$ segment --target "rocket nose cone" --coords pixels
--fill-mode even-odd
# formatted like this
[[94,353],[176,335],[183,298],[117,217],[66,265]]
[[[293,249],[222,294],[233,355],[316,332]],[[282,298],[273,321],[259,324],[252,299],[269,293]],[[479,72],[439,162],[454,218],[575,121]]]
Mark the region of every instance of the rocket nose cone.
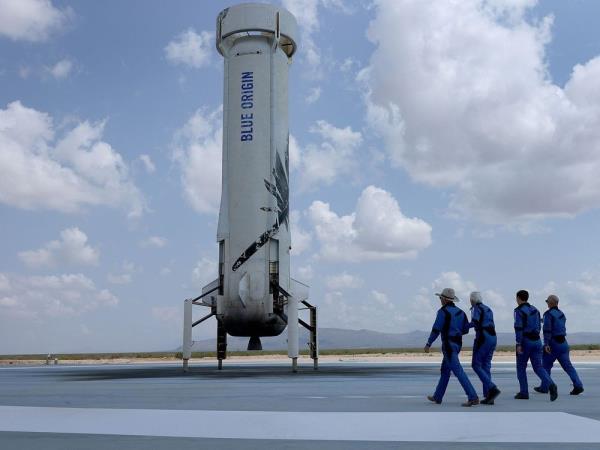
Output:
[[262,350],[262,346],[261,342],[260,337],[256,336],[252,336],[249,340],[247,350],[250,351],[255,351]]

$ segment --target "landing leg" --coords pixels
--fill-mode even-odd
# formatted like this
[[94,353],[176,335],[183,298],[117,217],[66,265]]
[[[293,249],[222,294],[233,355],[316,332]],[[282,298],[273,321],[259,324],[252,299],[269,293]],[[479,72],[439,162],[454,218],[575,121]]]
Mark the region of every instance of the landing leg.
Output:
[[292,359],[292,368],[293,372],[297,372],[297,360],[299,353],[299,333],[298,310],[298,300],[294,295],[288,297],[287,310],[288,351],[288,357]]
[[183,336],[182,356],[183,362],[183,368],[184,372],[188,372],[188,366],[189,360],[191,356],[192,340],[192,299],[186,299],[184,302],[184,313]]
[[318,345],[317,322],[317,306],[313,306],[309,308],[310,314],[310,342],[309,347],[310,351],[310,355],[313,360],[313,364],[314,370],[318,370]]
[[218,370],[222,370],[222,361],[226,358],[227,340],[227,333],[225,329],[220,320],[217,320],[217,352],[218,366]]
[[318,370],[318,350],[317,307],[310,304],[306,299],[301,302],[306,306],[309,311],[309,325],[301,319],[299,319],[299,323],[309,331],[310,335],[310,339],[308,343],[309,349],[309,354],[311,359],[313,359],[313,364],[314,370]]

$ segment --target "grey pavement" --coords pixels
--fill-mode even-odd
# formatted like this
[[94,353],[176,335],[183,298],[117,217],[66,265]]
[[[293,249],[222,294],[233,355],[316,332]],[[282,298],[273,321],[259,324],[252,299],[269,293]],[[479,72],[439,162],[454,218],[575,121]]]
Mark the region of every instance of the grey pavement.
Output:
[[[458,412],[478,415],[490,412],[563,412],[600,421],[600,364],[576,364],[585,385],[586,392],[578,397],[568,396],[571,387],[568,379],[561,370],[553,370],[553,376],[559,387],[559,399],[551,404],[547,395],[537,394],[532,389],[538,379],[530,372],[530,401],[512,399],[518,388],[513,364],[496,364],[493,371],[494,378],[502,392],[494,406],[479,406],[467,410],[459,405],[465,398],[457,381],[452,379],[442,406],[428,403],[425,396],[433,391],[439,374],[439,365],[431,363],[370,363],[342,362],[321,364],[320,371],[313,371],[311,366],[301,366],[299,373],[292,374],[288,364],[240,364],[226,362],[223,371],[217,371],[214,363],[195,362],[190,373],[183,374],[179,365],[59,366],[0,369],[0,406],[185,410],[254,411],[340,412]],[[462,443],[416,442],[313,441],[291,441],[251,439],[225,439],[14,432],[0,432],[0,448],[5,449],[84,449],[127,448],[177,449],[198,448],[199,443],[205,448],[280,448],[284,449],[317,448],[347,449],[362,448],[384,449],[401,447],[418,449],[441,448],[453,449],[558,448],[600,448],[600,444],[566,444]],[[474,372],[467,370],[468,375],[479,391],[481,386]]]

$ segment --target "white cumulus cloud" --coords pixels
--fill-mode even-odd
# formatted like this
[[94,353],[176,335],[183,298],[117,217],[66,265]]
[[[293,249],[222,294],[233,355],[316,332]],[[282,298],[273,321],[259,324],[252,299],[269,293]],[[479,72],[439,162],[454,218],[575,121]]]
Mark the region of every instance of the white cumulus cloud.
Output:
[[362,286],[364,282],[359,276],[353,275],[352,275],[345,272],[338,274],[327,277],[326,281],[326,285],[328,289],[335,291],[346,289],[353,289],[358,288]]
[[315,78],[322,76],[320,67],[321,61],[321,52],[314,40],[314,34],[319,30],[320,26],[318,18],[318,12],[319,0],[283,0],[283,6],[291,12],[295,17],[301,30],[302,44],[300,48],[300,53],[308,64],[313,70]]
[[481,0],[468,0],[457,2],[440,2],[429,0],[377,0],[376,14],[368,29],[368,37],[376,47],[369,65],[359,77],[365,84],[368,118],[373,128],[384,137],[388,154],[393,164],[406,170],[414,180],[452,191],[451,210],[487,223],[507,225],[553,217],[572,216],[600,205],[600,91],[600,57],[577,65],[564,89],[552,82],[547,67],[546,47],[550,40],[553,17],[549,16],[535,21],[529,18],[535,1],[492,2]]
[[62,59],[55,64],[51,67],[47,68],[47,71],[56,79],[63,79],[69,76],[73,69],[73,63],[68,59]]
[[596,269],[586,270],[574,279],[562,282],[558,282],[550,281],[541,289],[536,292],[530,292],[530,297],[536,298],[539,303],[538,308],[542,305],[541,300],[552,294],[558,295],[560,299],[559,306],[568,318],[567,325],[568,330],[587,331],[596,331],[600,326],[600,317],[592,312],[597,311],[600,306],[600,270]]
[[159,236],[151,236],[140,242],[141,247],[146,248],[150,247],[155,248],[162,248],[166,246],[168,242],[166,238]]
[[92,280],[81,274],[70,274],[43,276],[30,276],[26,277],[9,274],[1,274],[9,283],[9,287],[0,291],[0,317],[39,319],[44,319],[51,317],[76,316],[103,307],[115,306],[120,302],[111,292],[105,289],[98,289]]
[[309,208],[309,216],[321,246],[319,254],[324,259],[336,261],[349,261],[353,262],[380,259],[412,258],[431,244],[431,226],[421,219],[406,217],[401,211],[397,202],[389,192],[373,186],[364,189],[357,202],[356,211],[348,215],[338,216],[327,203],[315,200]]
[[214,38],[213,34],[206,31],[202,31],[198,34],[194,29],[190,28],[179,35],[165,47],[165,53],[168,60],[174,64],[183,64],[195,68],[199,68],[208,64],[210,60],[211,55],[214,45]]
[[323,61],[320,47],[315,41],[315,36],[320,29],[319,13],[319,9],[328,9],[345,13],[349,13],[353,10],[349,7],[350,2],[339,0],[283,0],[282,5],[295,16],[300,30],[300,44],[299,53],[311,70],[307,72],[313,78],[318,79],[323,77]]
[[304,229],[300,223],[301,217],[301,211],[293,210],[290,214],[291,245],[292,247],[291,253],[296,256],[302,254],[310,247],[312,240],[312,236],[310,232]]
[[[463,298],[468,298],[468,293],[477,287],[475,282],[465,279],[456,272],[449,271],[437,275],[428,286],[420,288],[413,295],[409,295],[400,288],[389,292],[378,289],[371,289],[367,292],[337,289],[328,290],[323,297],[324,301],[320,304],[320,315],[323,326],[376,330],[393,333],[404,333],[419,330],[430,330],[440,305],[439,299],[434,294],[444,287],[454,287],[464,300],[457,305],[469,315],[470,303]],[[513,305],[505,300],[503,296],[494,290],[481,288],[484,302],[493,309],[498,331],[511,331]]]
[[199,260],[195,266],[192,271],[192,282],[194,286],[198,289],[200,289],[217,278],[218,274],[218,265],[217,261],[211,259],[206,257],[204,257]]
[[21,40],[33,42],[39,42],[47,40],[51,34],[64,28],[69,21],[73,14],[69,8],[61,9],[54,6],[50,0],[0,0],[0,36],[4,36],[16,41]]
[[156,167],[150,155],[144,154],[143,154],[139,156],[139,159],[142,163],[147,173],[151,174],[155,172],[156,171]]
[[27,266],[36,268],[39,267],[53,267],[65,265],[77,266],[96,265],[99,259],[99,250],[88,245],[88,238],[86,234],[78,228],[75,227],[63,230],[60,234],[60,240],[54,240],[49,242],[39,249],[19,252],[19,257]]
[[64,212],[76,212],[87,206],[100,205],[127,208],[130,217],[139,217],[146,208],[144,198],[130,177],[128,167],[120,154],[102,139],[104,123],[81,122],[59,139],[55,138],[56,130],[49,115],[27,107],[16,101],[8,105],[6,109],[0,109],[0,202],[19,208],[31,210],[56,210]]
[[297,170],[300,165],[300,154],[301,150],[297,140],[294,136],[290,134],[289,137],[289,160],[290,170]]
[[322,92],[320,87],[313,87],[315,88],[311,88],[308,94],[305,99],[306,103],[310,104],[314,103],[320,99],[321,93]]
[[480,286],[474,281],[464,279],[462,275],[455,271],[443,272],[432,282],[431,290],[428,294],[429,301],[439,308],[439,301],[437,297],[433,297],[433,293],[441,293],[442,289],[448,287],[453,288],[460,300],[460,306],[467,312],[471,306],[469,300],[471,292],[476,291],[481,292],[484,303],[491,307],[494,313],[495,322],[506,328],[511,326],[510,320],[512,316],[513,305],[507,301],[502,294],[493,289]]
[[464,280],[462,276],[457,272],[453,271],[444,272],[432,282],[432,287],[435,293],[441,293],[442,289],[447,288],[451,288],[455,290],[456,295],[461,301],[465,301],[469,299],[470,292],[477,290],[475,284],[471,281]]
[[367,329],[395,333],[403,331],[412,331],[416,328],[407,328],[413,326],[406,316],[405,308],[394,300],[390,299],[386,293],[378,290],[370,290],[367,296],[363,294],[353,295],[351,290],[344,292],[336,290],[325,293],[324,302],[320,305],[321,323],[326,326],[355,329]]
[[123,285],[130,284],[133,280],[133,274],[137,271],[139,271],[135,264],[127,261],[123,261],[121,269],[119,273],[110,273],[106,276],[109,283],[117,285]]
[[296,271],[295,270],[296,276],[299,281],[308,281],[312,279],[314,275],[314,270],[312,266],[313,265],[308,264],[303,266],[298,267]]
[[199,109],[175,135],[173,146],[173,158],[179,164],[181,171],[181,179],[185,197],[195,210],[202,213],[217,213],[219,206],[221,191],[222,141],[222,106],[211,112],[207,112]]
[[371,298],[375,301],[375,305],[384,309],[390,310],[394,310],[395,306],[390,300],[387,294],[383,292],[376,290],[371,290]]
[[363,141],[362,134],[349,127],[339,128],[323,120],[319,120],[309,130],[321,139],[320,144],[310,144],[303,148],[299,147],[296,139],[290,140],[290,154],[291,166],[297,170],[301,189],[313,189],[320,184],[330,185],[338,178],[351,173],[356,166],[356,151]]
[[131,283],[132,279],[132,275],[130,273],[126,273],[116,274],[109,273],[107,276],[107,279],[109,283],[119,285],[123,285]]
[[9,291],[10,290],[11,286],[8,276],[4,274],[0,273],[0,293]]

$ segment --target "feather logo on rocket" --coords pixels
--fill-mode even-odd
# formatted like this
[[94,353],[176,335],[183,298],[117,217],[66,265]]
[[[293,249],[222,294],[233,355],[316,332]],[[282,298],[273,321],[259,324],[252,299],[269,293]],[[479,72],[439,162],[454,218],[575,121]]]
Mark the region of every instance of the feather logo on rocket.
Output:
[[285,224],[286,228],[289,228],[288,220],[289,216],[289,192],[288,169],[289,165],[288,158],[288,151],[286,151],[286,156],[285,167],[282,161],[279,152],[276,152],[276,166],[272,169],[272,174],[275,182],[273,183],[265,179],[264,182],[266,189],[275,197],[277,204],[277,218],[275,223],[267,230],[258,237],[236,260],[232,267],[232,271],[236,271],[241,266],[257,251],[266,244],[270,238],[277,234],[281,223]]

